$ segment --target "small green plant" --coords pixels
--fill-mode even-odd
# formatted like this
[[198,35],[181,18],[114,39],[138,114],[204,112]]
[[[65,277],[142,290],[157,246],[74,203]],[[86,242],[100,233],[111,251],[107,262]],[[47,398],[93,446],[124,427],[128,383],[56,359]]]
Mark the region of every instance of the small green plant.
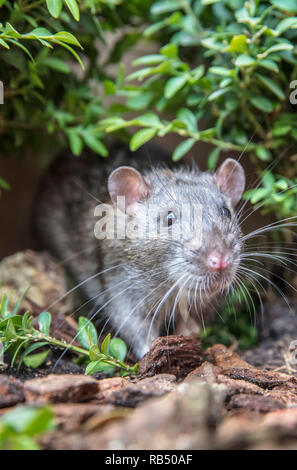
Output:
[[52,411],[47,407],[41,407],[19,406],[3,415],[0,420],[0,450],[40,450],[41,448],[36,439],[43,433],[53,431],[55,428]]
[[290,217],[294,212],[297,205],[297,178],[289,178],[279,175],[275,175],[271,172],[267,171],[262,178],[262,184],[260,187],[246,191],[244,197],[245,199],[249,199],[255,208],[262,207],[263,209],[263,213],[269,213],[274,212],[279,220],[285,217]]
[[243,288],[242,290],[234,290],[222,307],[219,318],[217,317],[210,323],[200,330],[202,345],[204,349],[217,343],[225,344],[226,346],[230,346],[234,345],[242,350],[248,349],[254,346],[258,340],[258,333],[255,324],[255,306],[251,297],[247,296],[246,292]]
[[119,338],[111,338],[110,333],[106,336],[100,348],[98,344],[98,335],[95,327],[90,320],[84,317],[80,317],[78,327],[77,338],[82,347],[76,346],[50,336],[51,316],[50,312],[42,312],[38,317],[38,328],[33,327],[33,316],[27,312],[23,315],[18,314],[18,310],[22,299],[22,296],[11,313],[9,309],[9,297],[4,294],[0,306],[0,343],[2,343],[4,353],[8,353],[11,358],[10,365],[12,368],[17,361],[19,370],[23,362],[27,367],[38,368],[46,361],[51,348],[55,348],[66,351],[69,351],[79,356],[79,361],[87,363],[86,370],[86,374],[91,375],[99,372],[103,372],[109,375],[115,375],[118,371],[122,376],[129,375],[136,375],[138,370],[138,365],[130,366],[124,362],[127,354],[127,347],[124,341]]

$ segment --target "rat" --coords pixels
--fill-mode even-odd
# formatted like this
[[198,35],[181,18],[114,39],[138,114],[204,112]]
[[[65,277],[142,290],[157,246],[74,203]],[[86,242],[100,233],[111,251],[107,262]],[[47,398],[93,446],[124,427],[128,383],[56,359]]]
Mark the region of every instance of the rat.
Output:
[[[65,264],[70,276],[83,294],[90,308],[90,319],[103,319],[104,325],[125,340],[137,358],[142,357],[149,349],[152,340],[169,331],[181,334],[196,334],[201,326],[208,322],[219,304],[235,281],[243,248],[242,235],[235,209],[245,188],[245,173],[240,163],[231,158],[226,159],[215,172],[201,171],[195,166],[174,165],[169,154],[154,146],[132,152],[118,144],[110,149],[110,157],[103,159],[91,154],[86,154],[79,158],[69,154],[59,156],[42,180],[37,198],[34,218],[38,237],[44,247]],[[124,230],[114,236],[114,213],[119,214],[126,230],[128,224],[132,228],[129,237]]]

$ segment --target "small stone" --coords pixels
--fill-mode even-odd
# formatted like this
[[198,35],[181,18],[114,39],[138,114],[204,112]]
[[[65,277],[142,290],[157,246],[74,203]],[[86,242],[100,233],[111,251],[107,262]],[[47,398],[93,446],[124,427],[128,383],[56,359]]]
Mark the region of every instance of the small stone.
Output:
[[221,368],[212,364],[208,362],[204,362],[201,366],[192,371],[185,379],[184,382],[186,382],[197,379],[201,381],[205,381],[209,383],[213,383],[224,384],[227,390],[226,397],[227,402],[233,395],[245,393],[250,394],[259,394],[261,395],[265,392],[258,386],[240,379],[238,380],[233,379],[223,374]]
[[55,417],[55,421],[58,427],[59,431],[70,432],[75,432],[79,430],[82,424],[83,424],[88,420],[97,416],[101,416],[111,412],[115,408],[111,405],[101,405],[86,403],[60,403],[51,406],[51,408]]
[[231,378],[236,379],[244,380],[248,382],[253,383],[264,389],[271,389],[277,386],[290,383],[294,384],[297,380],[295,378],[286,374],[270,371],[261,370],[251,366],[247,368],[235,367],[237,368],[231,368],[226,372]]
[[131,383],[123,388],[115,390],[106,397],[107,403],[111,403],[118,406],[130,407],[134,407],[145,400],[149,398],[162,396],[163,395],[174,390],[175,388],[176,377],[174,375],[166,374],[160,374],[152,377],[145,378],[135,383]]
[[[38,253],[31,250],[26,250],[14,254],[3,259],[0,263],[0,278],[1,282],[0,293],[0,298],[4,293],[10,296],[10,301],[9,306],[12,310],[19,298],[29,288],[20,306],[20,310],[28,310],[33,313],[39,313],[64,295],[67,291],[66,279],[64,269],[56,263],[50,255],[46,252]],[[51,307],[50,312],[53,314],[58,313],[62,314],[71,313],[73,310],[71,296],[68,295]]]
[[150,351],[143,357],[139,363],[139,373],[143,376],[152,376],[156,374],[165,373],[174,374],[178,379],[183,378],[191,371],[199,366],[202,362],[201,340],[196,336],[182,336],[172,335],[165,337],[160,337],[153,341]]
[[221,368],[216,366],[215,366],[209,362],[204,362],[202,365],[196,368],[188,374],[184,380],[184,382],[186,382],[199,378],[205,381],[216,382],[216,378],[219,373],[221,372]]
[[57,375],[51,374],[45,377],[33,379],[26,381],[24,385],[26,400],[31,403],[33,402],[44,403],[48,402],[52,403],[79,402],[85,402],[93,398],[95,398],[98,393],[98,381],[94,378],[83,375]]
[[238,394],[233,396],[228,404],[228,408],[233,410],[237,409],[241,409],[245,412],[250,411],[254,411],[262,413],[265,413],[279,409],[284,409],[285,405],[279,401],[275,399],[268,396],[253,395],[245,394]]
[[4,408],[13,406],[17,404],[25,401],[24,391],[22,382],[15,378],[6,376],[7,375],[0,375],[0,408]]
[[248,368],[252,367],[247,362],[240,358],[240,356],[232,350],[221,344],[217,344],[205,350],[205,356],[210,362],[219,367],[225,370],[231,368],[237,367],[244,368]]
[[280,391],[273,389],[274,390],[265,392],[265,396],[273,399],[276,400],[281,403],[286,407],[288,408],[297,406],[297,394],[292,392],[288,390],[286,391],[284,390]]
[[123,378],[119,377],[114,377],[110,378],[106,378],[99,381],[98,382],[99,392],[97,396],[98,401],[101,403],[107,403],[114,392],[122,389],[128,386],[129,385],[129,381]]
[[264,391],[258,386],[243,380],[236,380],[220,374],[217,377],[217,383],[224,384],[227,388],[226,399],[229,400],[233,395],[240,394],[263,395]]

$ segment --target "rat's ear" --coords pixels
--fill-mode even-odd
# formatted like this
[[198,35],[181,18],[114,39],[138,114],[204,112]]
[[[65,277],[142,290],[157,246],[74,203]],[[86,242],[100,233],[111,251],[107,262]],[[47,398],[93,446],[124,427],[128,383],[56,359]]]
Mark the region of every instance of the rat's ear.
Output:
[[245,187],[245,174],[242,165],[235,160],[228,157],[217,170],[214,175],[214,180],[218,187],[225,195],[231,199],[232,206],[234,207],[240,200]]
[[141,174],[135,169],[131,167],[127,166],[121,166],[114,170],[110,175],[108,179],[108,191],[110,196],[113,203],[117,203],[117,198],[121,196],[125,198],[125,205],[122,209],[127,209],[127,207],[145,198],[148,192],[148,187]]

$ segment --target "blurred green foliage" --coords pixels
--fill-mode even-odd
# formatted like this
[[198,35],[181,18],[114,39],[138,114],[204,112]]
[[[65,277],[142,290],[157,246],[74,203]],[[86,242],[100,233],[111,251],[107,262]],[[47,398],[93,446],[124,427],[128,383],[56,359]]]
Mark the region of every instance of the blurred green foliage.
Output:
[[54,418],[52,411],[46,407],[19,406],[7,412],[0,418],[0,450],[42,450],[36,439],[43,433],[51,431],[55,429]]
[[243,350],[248,349],[256,345],[258,338],[258,333],[256,323],[256,315],[255,304],[252,296],[246,294],[247,288],[252,286],[246,286],[239,289],[235,289],[228,297],[220,311],[213,321],[201,328],[200,334],[202,345],[204,349],[217,343],[224,344],[229,347],[232,346]]

